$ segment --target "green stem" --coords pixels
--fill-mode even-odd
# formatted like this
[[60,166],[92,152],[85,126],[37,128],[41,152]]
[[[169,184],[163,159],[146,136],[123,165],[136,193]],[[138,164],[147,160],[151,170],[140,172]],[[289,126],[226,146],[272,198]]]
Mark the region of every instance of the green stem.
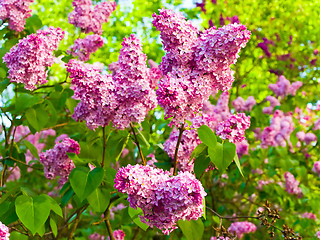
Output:
[[142,150],[141,150],[139,142],[137,137],[132,123],[130,123],[130,126],[134,136],[136,145],[137,145],[140,156],[141,156],[142,162],[143,165],[146,166],[146,160],[143,155]]
[[102,127],[103,135],[103,152],[102,157],[101,168],[102,168],[104,167],[105,159],[106,142],[106,141],[105,126]]
[[185,130],[184,127],[185,123],[182,123],[181,127],[179,129],[179,134],[178,139],[175,150],[174,159],[174,170],[173,174],[175,175],[177,174],[177,170],[178,154],[179,146],[180,144],[183,132]]

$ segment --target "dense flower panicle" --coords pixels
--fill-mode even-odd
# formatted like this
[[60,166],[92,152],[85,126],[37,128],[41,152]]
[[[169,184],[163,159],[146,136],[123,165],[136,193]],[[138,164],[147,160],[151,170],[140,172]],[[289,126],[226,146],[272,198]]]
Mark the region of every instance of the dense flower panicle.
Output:
[[306,218],[314,220],[317,220],[317,218],[315,214],[308,212],[306,212],[301,215],[302,218]]
[[162,73],[158,66],[153,60],[149,59],[148,62],[150,68],[149,69],[150,81],[150,85],[151,89],[155,89],[157,86],[162,76]]
[[75,57],[78,56],[79,60],[82,61],[88,61],[90,57],[90,54],[96,52],[99,48],[103,46],[103,40],[101,36],[96,34],[92,34],[94,35],[88,35],[83,39],[79,39],[75,40],[75,43],[67,51],[68,54],[73,54],[71,55]]
[[38,30],[36,35],[32,34],[23,39],[19,40],[19,43],[12,47],[8,53],[3,57],[3,60],[6,64],[9,69],[9,77],[12,82],[23,83],[25,84],[25,89],[32,90],[36,89],[38,84],[42,84],[47,83],[47,72],[46,67],[51,66],[54,62],[53,51],[57,49],[59,42],[63,39],[64,35],[64,31],[59,28],[51,27],[45,30]]
[[290,94],[291,95],[295,96],[296,95],[296,91],[304,84],[302,82],[298,81],[294,82],[291,86],[289,79],[288,81],[283,75],[281,75],[278,80],[276,84],[269,84],[269,89],[272,90],[277,97],[284,97]]
[[244,155],[248,155],[249,145],[247,141],[246,140],[242,140],[244,141],[238,142],[235,143],[236,147],[236,152],[239,158],[240,158]]
[[26,19],[30,17],[31,17],[31,13],[32,11],[33,10],[29,9],[30,2],[31,4],[34,0],[0,0],[0,19],[4,21],[8,18],[9,28],[18,32],[22,32],[25,28]]
[[9,228],[0,221],[0,239],[3,240],[9,240],[10,235],[9,230]]
[[308,133],[302,132],[304,131],[300,131],[296,133],[296,135],[299,141],[303,142],[307,145],[311,144],[313,142],[317,141],[317,136],[314,134],[310,132]]
[[74,11],[70,13],[68,17],[69,23],[74,25],[75,27],[79,27],[83,32],[87,33],[92,32],[101,35],[103,31],[102,30],[102,24],[108,22],[109,18],[113,11],[115,11],[117,5],[115,1],[110,1],[102,2],[93,7],[91,0],[73,0],[72,4],[74,7]]
[[240,96],[233,101],[232,100],[232,104],[237,112],[240,112],[251,111],[253,107],[256,103],[256,101],[253,96],[249,96],[246,101],[241,97]]
[[233,80],[233,72],[229,66],[236,61],[240,48],[244,46],[248,39],[249,31],[246,31],[244,26],[235,24],[226,26],[217,30],[214,28],[207,30],[198,38],[198,30],[190,21],[186,21],[181,13],[175,13],[171,10],[165,9],[161,9],[159,15],[153,14],[153,25],[161,32],[161,36],[166,54],[163,58],[159,68],[164,76],[159,83],[157,93],[157,98],[159,105],[165,110],[165,118],[173,118],[170,123],[170,126],[174,125],[177,126],[185,120],[194,118],[213,91],[219,89],[226,90],[230,88]]
[[315,235],[319,240],[320,238],[320,231],[317,231]]
[[53,149],[50,149],[43,153],[39,154],[40,160],[44,167],[45,175],[48,179],[52,179],[58,176],[60,176],[59,182],[62,186],[68,179],[68,177],[71,171],[75,166],[71,159],[70,160],[66,153],[71,153],[80,154],[80,147],[78,143],[74,140],[69,138],[65,138],[62,142],[56,144]]
[[[202,143],[197,134],[197,128],[203,125],[208,125],[213,131],[217,125],[217,121],[214,115],[202,114],[202,116],[198,116],[191,120],[193,126],[190,126],[192,129],[184,131],[179,146],[178,156],[178,161],[177,168],[181,171],[185,171],[192,172],[194,165],[194,160],[190,161],[191,154],[198,144]],[[169,156],[173,160],[174,158],[175,150],[179,135],[179,130],[173,129],[170,134],[169,139],[166,140],[164,144],[164,150]]]
[[244,25],[240,25],[235,23],[236,24],[230,24],[219,29],[211,28],[203,32],[194,46],[195,57],[194,60],[198,68],[203,71],[210,74],[212,79],[211,84],[213,87],[225,91],[230,89],[233,81],[233,73],[230,72],[230,66],[235,63],[241,48],[245,47],[246,44],[250,37],[250,31],[248,31]]
[[101,235],[98,233],[94,233],[88,236],[88,238],[90,240],[104,240],[107,238],[105,236]]
[[71,81],[74,92],[74,99],[80,100],[80,102],[76,107],[74,111],[73,118],[78,121],[85,121],[89,129],[94,129],[100,126],[105,126],[109,124],[110,120],[112,120],[114,115],[114,110],[117,106],[117,102],[115,98],[114,90],[115,88],[111,75],[102,75],[99,70],[91,65],[75,60],[71,60],[67,65],[67,70],[70,74]]
[[247,221],[242,221],[244,222],[236,222],[232,223],[228,229],[228,231],[229,231],[236,234],[239,239],[241,239],[244,233],[246,233],[255,232],[257,228],[256,228],[255,224],[252,223]]
[[117,110],[115,112],[113,123],[117,128],[122,129],[126,128],[130,122],[141,123],[144,119],[148,112],[156,106],[156,97],[155,92],[151,87],[150,73],[146,64],[146,56],[142,51],[142,46],[140,40],[133,34],[129,37],[124,39],[118,62],[119,67],[113,77],[115,85],[115,96],[118,102]]
[[278,146],[285,147],[288,141],[288,143],[291,148],[290,135],[294,129],[294,125],[292,117],[292,113],[285,114],[281,111],[280,110],[276,110],[272,119],[271,122],[270,126],[265,128],[262,133],[261,138],[261,146],[262,148],[266,148],[269,146],[273,146],[277,147]]
[[[116,240],[124,240],[125,234],[123,230],[115,230],[113,233],[113,235],[115,239]],[[107,238],[110,240],[110,237]]]
[[302,192],[300,187],[299,186],[300,183],[295,178],[290,172],[286,172],[284,175],[285,181],[285,186],[286,190],[289,194],[293,194],[296,195],[300,198],[302,196]]
[[319,175],[320,178],[320,161],[318,161],[314,163],[312,171]]
[[265,114],[269,114],[270,116],[273,112],[274,107],[279,106],[280,106],[280,103],[278,99],[272,96],[267,96],[265,100],[270,102],[270,106],[268,107],[264,107],[263,109],[263,113]]
[[250,116],[247,116],[243,113],[239,113],[236,115],[232,115],[227,119],[223,122],[219,123],[216,129],[216,134],[222,139],[227,139],[231,142],[234,143],[241,142],[245,139],[244,134],[245,134],[245,130],[249,128],[250,126]]
[[320,119],[316,120],[316,122],[314,124],[313,131],[319,130],[320,128]]
[[115,178],[115,187],[119,192],[128,194],[128,200],[132,208],[140,207],[143,211],[144,216],[141,216],[141,220],[151,227],[156,227],[162,230],[163,233],[168,234],[172,231],[177,228],[176,223],[179,220],[185,220],[198,219],[203,214],[203,198],[206,194],[200,182],[190,172],[179,172],[177,176],[170,177],[168,172],[148,166],[136,165],[134,166],[128,165],[119,170]]

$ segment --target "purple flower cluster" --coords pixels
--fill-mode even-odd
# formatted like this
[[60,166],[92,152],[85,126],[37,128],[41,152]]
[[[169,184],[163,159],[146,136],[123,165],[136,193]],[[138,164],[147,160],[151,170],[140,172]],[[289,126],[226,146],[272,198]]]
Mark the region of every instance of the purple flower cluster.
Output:
[[290,138],[290,134],[293,132],[294,128],[294,124],[292,118],[292,113],[285,114],[281,111],[280,110],[276,110],[272,119],[271,122],[270,126],[265,128],[262,133],[261,138],[261,146],[262,148],[266,148],[269,146],[278,146],[285,147],[286,145],[286,140],[288,143],[290,147],[291,145]]
[[236,222],[232,223],[228,229],[228,231],[229,231],[236,234],[239,239],[241,239],[244,233],[246,233],[255,232],[257,228],[256,228],[255,224],[252,223],[247,221],[242,221],[244,222]]
[[274,41],[270,40],[266,39],[268,38],[263,38],[263,42],[258,43],[257,47],[261,48],[264,52],[266,56],[270,58],[271,57],[271,53],[269,49],[269,45],[273,45],[273,46],[275,45]]
[[302,218],[306,218],[314,220],[317,220],[317,218],[315,214],[308,212],[306,212],[301,215]]
[[0,239],[3,240],[9,240],[10,233],[9,232],[9,228],[0,221]]
[[245,134],[245,130],[249,128],[250,124],[250,116],[247,116],[243,113],[239,113],[236,115],[232,115],[229,117],[224,121],[218,124],[218,125],[216,129],[216,133],[220,138],[224,140],[227,139],[231,142],[234,143],[241,142],[245,139],[244,134]]
[[100,126],[108,125],[113,118],[113,112],[117,105],[114,92],[115,87],[111,75],[102,75],[99,70],[88,64],[75,60],[71,60],[67,66],[67,71],[71,74],[69,76],[72,80],[72,88],[74,91],[74,99],[80,100],[74,111],[73,118],[78,121],[85,121],[89,129],[94,129]]
[[319,240],[320,238],[320,231],[317,231],[315,235]]
[[141,220],[153,228],[154,227],[161,229],[164,234],[168,234],[177,228],[176,223],[179,220],[195,220],[202,216],[203,212],[203,199],[206,194],[202,186],[200,181],[195,178],[195,176],[188,172],[179,172],[177,176],[170,177],[168,172],[148,166],[136,165],[134,166],[128,165],[119,170],[115,178],[115,187],[119,192],[128,194],[128,200],[131,207],[136,209],[138,207],[142,209],[144,216],[141,216]]
[[[217,122],[216,118],[212,115],[202,114],[202,116],[198,116],[191,120],[192,125],[190,130],[184,130],[179,147],[178,156],[178,164],[177,166],[180,171],[185,171],[192,172],[194,165],[194,160],[190,161],[191,154],[198,144],[202,143],[197,134],[197,129],[202,125],[207,125],[213,130],[216,128]],[[179,133],[178,129],[173,129],[169,137],[164,144],[164,150],[173,160],[174,158],[175,150],[178,139]]]
[[146,56],[142,51],[142,46],[140,40],[133,34],[129,37],[124,39],[122,43],[122,48],[120,51],[120,55],[117,63],[119,67],[113,76],[113,80],[115,84],[115,94],[118,104],[117,108],[114,114],[113,124],[118,128],[123,129],[127,127],[130,122],[134,122],[141,123],[144,119],[147,113],[152,109],[156,107],[156,97],[155,92],[151,87],[151,83],[150,72],[146,64]]
[[44,167],[45,175],[48,179],[52,179],[58,176],[60,176],[59,182],[62,186],[68,179],[68,177],[71,171],[75,166],[71,159],[70,160],[66,153],[71,153],[80,154],[80,147],[78,143],[74,140],[69,138],[65,138],[62,142],[56,144],[53,149],[50,149],[45,152],[40,154],[40,161]]
[[102,30],[102,24],[108,22],[109,18],[113,11],[115,11],[117,5],[115,1],[110,1],[102,2],[93,7],[91,0],[73,0],[72,4],[74,7],[74,11],[70,13],[68,17],[69,23],[74,25],[75,27],[79,27],[83,32],[87,33],[92,32],[101,35],[103,31]]
[[202,107],[202,111],[205,113],[215,116],[217,123],[221,122],[227,119],[231,114],[229,108],[229,101],[230,95],[229,97],[229,92],[222,92],[220,95],[218,100],[216,106],[212,105],[209,101],[205,101]]
[[237,112],[243,112],[248,111],[248,112],[252,110],[253,107],[256,103],[256,101],[253,96],[249,96],[245,102],[242,97],[238,96],[233,102],[232,100],[232,104]]
[[315,162],[312,170],[313,172],[319,175],[320,178],[320,161],[316,161],[318,162]]
[[286,191],[290,194],[294,194],[298,196],[299,199],[302,195],[302,192],[300,187],[299,186],[300,183],[295,178],[290,172],[286,172],[284,175],[285,181],[285,185]]
[[25,83],[25,89],[32,90],[36,89],[38,84],[42,84],[47,83],[47,72],[46,67],[51,66],[54,62],[53,51],[57,49],[59,42],[63,39],[64,35],[64,31],[59,28],[51,27],[45,30],[38,30],[36,35],[32,34],[20,40],[18,44],[12,47],[10,51],[3,57],[3,61],[4,61],[9,69],[9,77],[12,82]]
[[291,84],[290,85],[290,81],[286,79],[283,75],[281,75],[278,80],[276,84],[269,84],[269,89],[272,90],[277,97],[284,97],[290,94],[294,96],[296,95],[296,91],[303,85],[303,83],[299,81],[294,82]]
[[94,35],[88,35],[83,39],[79,39],[75,40],[75,42],[67,51],[68,54],[73,54],[71,55],[75,57],[78,56],[79,61],[88,61],[90,57],[90,54],[96,52],[99,48],[103,46],[103,40],[101,36],[96,34],[92,34]]
[[0,19],[4,21],[8,18],[9,28],[18,32],[22,32],[25,28],[26,19],[30,17],[31,15],[31,9],[29,9],[29,4],[33,2],[33,0],[0,0]]
[[153,25],[162,33],[160,34],[166,54],[163,58],[160,68],[164,76],[160,81],[157,92],[157,99],[160,106],[164,108],[165,114],[165,118],[173,118],[170,125],[177,125],[187,119],[193,118],[213,91],[218,89],[225,90],[230,89],[233,79],[233,73],[230,69],[230,65],[235,62],[241,47],[244,47],[249,38],[250,33],[244,26],[236,24],[225,26],[219,29],[211,28],[202,33],[198,39],[198,31],[196,27],[192,25],[191,21],[185,21],[185,17],[180,13],[174,13],[172,10],[160,9],[160,15],[153,14]]
[[307,145],[311,144],[313,142],[317,141],[317,136],[314,134],[310,132],[308,133],[302,132],[304,131],[300,131],[296,133],[296,137],[300,140],[299,141],[303,142]]
[[270,116],[273,112],[274,107],[279,106],[280,106],[280,103],[278,99],[272,96],[267,96],[265,100],[270,102],[270,106],[268,107],[264,107],[263,109],[263,113],[265,114],[269,114]]
[[140,42],[133,34],[128,38],[124,38],[123,47],[120,52],[119,60],[112,76],[110,75],[103,75],[95,68],[92,65],[83,63],[75,60],[71,60],[68,65],[67,70],[70,74],[70,78],[72,79],[73,89],[75,92],[74,98],[81,100],[75,110],[73,117],[77,120],[85,120],[89,129],[94,129],[99,126],[107,126],[111,120],[116,128],[123,129],[127,127],[130,122],[134,122],[141,123],[149,111],[156,106],[156,100],[155,91],[150,87],[151,83],[150,72],[146,65],[146,55],[142,53],[142,47]]
[[244,140],[240,142],[236,142],[235,144],[236,146],[236,152],[239,158],[240,158],[244,155],[248,155],[249,145],[247,141],[248,140]]
[[[125,234],[123,230],[115,230],[113,233],[113,235],[115,239],[116,240],[124,240]],[[108,240],[110,240],[110,237],[108,237]]]

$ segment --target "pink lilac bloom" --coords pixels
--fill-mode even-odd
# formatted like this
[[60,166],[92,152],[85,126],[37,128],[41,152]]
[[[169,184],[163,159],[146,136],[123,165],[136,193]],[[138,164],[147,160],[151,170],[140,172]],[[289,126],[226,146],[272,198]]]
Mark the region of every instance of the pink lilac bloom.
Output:
[[32,4],[33,0],[0,0],[0,19],[4,21],[8,19],[9,28],[18,32],[20,32],[24,30],[25,29],[26,19],[32,16],[31,15],[32,10],[28,8],[31,2]]
[[165,114],[165,118],[173,118],[169,124],[177,126],[186,119],[192,119],[200,109],[213,91],[218,89],[227,90],[230,88],[233,80],[233,73],[230,69],[230,65],[235,62],[239,51],[249,39],[250,32],[246,30],[244,26],[235,24],[226,26],[217,30],[214,27],[199,34],[196,27],[192,25],[191,21],[185,21],[185,17],[180,13],[175,13],[171,10],[162,8],[159,15],[153,14],[154,19],[153,24],[161,33],[160,34],[166,54],[163,58],[160,66],[163,76],[158,86],[157,95],[157,99],[160,106],[164,108]]
[[62,142],[56,144],[53,149],[50,149],[40,154],[40,162],[43,164],[46,178],[50,179],[54,179],[55,177],[60,176],[59,182],[62,186],[66,182],[71,171],[75,166],[71,159],[70,160],[66,153],[71,153],[80,154],[80,147],[77,141],[69,138],[65,138]]
[[294,124],[292,118],[292,113],[285,114],[281,111],[280,110],[276,110],[272,119],[271,122],[270,126],[265,128],[262,133],[261,138],[261,146],[262,148],[266,148],[269,146],[273,146],[277,147],[278,146],[285,147],[287,143],[291,148],[290,135],[294,129]]
[[319,240],[320,238],[320,231],[317,231],[315,235]]
[[47,83],[47,70],[46,68],[51,66],[54,62],[54,58],[53,51],[57,49],[59,42],[63,39],[64,35],[64,31],[59,28],[50,27],[45,30],[38,30],[37,35],[35,34],[28,35],[26,38],[19,40],[19,43],[12,47],[8,53],[3,57],[3,60],[6,64],[9,69],[8,73],[11,80],[11,82],[24,83],[27,90],[33,90],[37,88],[37,85],[41,85]]
[[317,141],[317,136],[314,134],[310,132],[308,133],[306,133],[304,140],[305,144],[308,145],[313,142]]
[[300,187],[299,189],[299,184],[300,184],[290,172],[286,172],[284,175],[285,181],[285,185],[286,191],[290,194],[298,195],[297,196],[299,199],[302,195],[302,192]]
[[317,161],[316,163],[315,161],[312,171],[319,175],[320,178],[320,161]]
[[74,11],[70,13],[68,17],[69,23],[74,25],[75,27],[79,27],[83,32],[87,33],[91,32],[101,35],[103,31],[102,28],[103,23],[107,23],[112,12],[115,11],[117,5],[115,1],[111,1],[101,2],[93,7],[91,0],[73,0],[72,4],[74,7]]
[[237,112],[240,112],[251,111],[253,107],[256,103],[256,102],[253,96],[249,96],[246,101],[241,97],[240,96],[233,101],[232,100],[232,104]]
[[263,190],[263,186],[266,185],[271,184],[269,183],[273,183],[273,180],[259,180],[258,182],[258,186],[255,187],[259,190]]
[[314,220],[317,220],[317,218],[315,214],[307,212],[303,213],[301,216],[302,218],[306,218]]
[[320,119],[316,120],[316,122],[314,124],[313,131],[319,130],[320,128]]
[[239,239],[241,239],[245,233],[255,232],[257,228],[256,228],[255,224],[252,223],[247,221],[243,221],[245,222],[236,222],[232,223],[228,229],[229,232],[234,233],[236,234]]
[[101,235],[98,233],[94,233],[88,236],[88,238],[90,240],[105,240],[106,239],[105,236]]
[[280,106],[280,103],[278,99],[272,96],[267,96],[265,100],[270,102],[270,106],[268,107],[263,108],[263,113],[266,114],[272,114],[273,112],[274,107],[279,106]]
[[75,60],[71,60],[67,65],[67,70],[70,74],[71,82],[72,86],[70,87],[74,90],[74,94],[73,98],[80,101],[76,107],[72,116],[77,121],[85,121],[88,128],[92,130],[100,126],[106,126],[113,118],[115,109],[118,103],[116,101],[114,92],[115,88],[111,75],[102,75],[98,69],[91,65]]
[[[113,233],[113,235],[115,239],[116,240],[124,240],[125,234],[123,230],[115,230]],[[108,240],[110,240],[110,237],[108,237]]]
[[299,81],[293,82],[295,83],[290,84],[290,81],[286,79],[283,75],[281,75],[278,80],[276,84],[269,84],[269,89],[272,90],[277,97],[284,97],[290,94],[294,96],[296,95],[296,91],[303,85],[303,83]]
[[235,143],[236,147],[236,152],[239,158],[240,158],[244,155],[248,155],[249,145],[247,141],[246,140],[242,140],[244,141],[238,142]]
[[83,39],[76,39],[74,45],[71,46],[67,51],[68,54],[72,54],[73,58],[77,56],[80,61],[88,61],[90,58],[90,54],[96,52],[99,48],[103,46],[103,40],[101,36],[96,34],[92,34],[94,35],[88,35]]
[[156,107],[156,98],[155,91],[151,88],[150,83],[151,81],[149,71],[146,64],[146,56],[142,51],[142,46],[140,40],[133,34],[129,37],[124,39],[118,62],[119,67],[113,76],[113,80],[115,85],[115,97],[118,103],[117,108],[114,114],[112,122],[116,128],[123,129],[127,127],[129,123],[133,122],[137,123],[141,123],[150,110]]
[[128,207],[126,206],[122,203],[119,204],[115,206],[111,207],[110,212],[110,219],[113,220],[114,220],[115,214],[115,212],[122,211],[120,210],[124,209]]
[[[185,130],[182,136],[180,146],[179,144],[178,158],[178,162],[177,166],[180,171],[185,171],[192,172],[194,165],[194,159],[190,160],[191,154],[196,147],[201,143],[201,141],[198,136],[197,132],[197,128],[198,128],[202,125],[208,125],[213,131],[217,125],[217,121],[214,115],[202,114],[202,116],[195,117],[191,121],[192,125],[190,130]],[[174,158],[176,145],[178,140],[179,134],[179,129],[174,128],[170,134],[169,138],[165,141],[164,146],[164,150],[173,161]]]
[[245,130],[249,128],[250,124],[250,116],[247,116],[243,113],[239,113],[236,115],[232,115],[227,119],[223,122],[219,123],[216,129],[216,133],[220,138],[224,140],[227,139],[231,142],[234,143],[241,142],[245,139],[244,134],[245,134]]
[[9,240],[10,233],[9,232],[9,228],[0,221],[0,239],[3,240]]
[[150,80],[150,85],[151,89],[155,89],[157,86],[162,76],[162,73],[158,66],[153,60],[149,59],[148,62],[149,66],[150,66],[149,70]]
[[196,179],[194,175],[188,172],[179,172],[177,176],[170,177],[169,173],[159,169],[153,168],[149,166],[135,165],[133,166],[129,164],[119,170],[115,178],[115,184],[114,186],[119,192],[128,194],[128,199],[130,206],[135,209],[138,207],[142,209],[144,216],[140,216],[141,220],[152,228],[155,227],[159,228],[164,234],[168,234],[177,228],[176,223],[179,220],[186,220],[190,221],[192,219],[196,220],[203,215],[203,199],[206,194],[202,186],[200,181]]
[[216,105],[215,106],[210,103],[209,101],[205,101],[202,107],[202,111],[205,113],[215,117],[216,119],[216,124],[225,120],[231,115],[228,104],[229,104],[229,92],[222,92],[220,95]]

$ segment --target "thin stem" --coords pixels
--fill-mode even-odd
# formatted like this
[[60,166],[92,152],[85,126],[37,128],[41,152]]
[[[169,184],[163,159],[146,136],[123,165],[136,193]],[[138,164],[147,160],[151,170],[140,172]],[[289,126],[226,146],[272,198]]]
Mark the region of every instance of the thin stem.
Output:
[[175,175],[177,174],[177,170],[178,154],[179,146],[180,144],[183,132],[185,130],[184,127],[185,123],[182,123],[181,127],[179,129],[179,134],[178,139],[175,150],[174,159],[174,170],[173,174]]
[[248,219],[250,218],[255,219],[260,219],[260,217],[248,216],[240,216],[228,217],[222,216],[215,211],[209,207],[206,206],[206,208],[212,212],[213,214],[217,216],[221,219],[237,219],[241,218]]
[[105,159],[106,142],[106,141],[105,126],[102,127],[103,135],[103,152],[102,157],[101,168],[102,168],[104,167]]
[[134,136],[136,145],[137,145],[142,161],[143,165],[146,166],[146,161],[144,157],[141,149],[140,146],[139,142],[137,137],[132,123],[130,123],[130,126]]

